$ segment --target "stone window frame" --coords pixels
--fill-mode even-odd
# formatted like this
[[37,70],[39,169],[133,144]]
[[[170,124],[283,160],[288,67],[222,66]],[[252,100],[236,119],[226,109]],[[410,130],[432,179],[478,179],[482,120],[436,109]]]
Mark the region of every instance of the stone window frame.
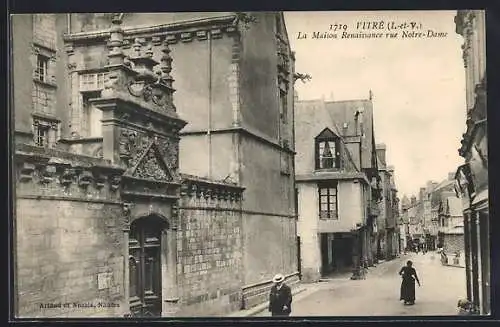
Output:
[[79,74],[79,92],[96,91],[102,91],[104,88],[104,83],[106,76],[106,72],[102,71],[95,72],[85,72]]
[[[339,220],[338,207],[338,183],[335,181],[329,181],[327,182],[318,183],[318,207],[319,219],[324,220]],[[326,205],[327,209],[325,210],[322,209],[322,205]],[[326,202],[324,201],[326,197]]]
[[[35,146],[47,148],[54,148],[56,145],[60,137],[60,120],[55,117],[50,116],[37,113],[33,113],[32,116],[33,123],[32,124],[33,141]],[[41,131],[44,131],[45,135],[41,135]],[[42,138],[44,141],[41,142]]]
[[44,54],[43,54],[38,53],[36,57],[36,65],[34,74],[34,78],[38,80],[38,81],[45,82],[48,80],[48,68],[50,57]]
[[[325,128],[315,139],[315,170],[334,169],[340,169],[341,160],[340,159],[340,138],[328,128]],[[333,142],[334,150],[331,157],[326,158],[322,156],[321,152],[326,146],[327,143],[330,148]],[[331,168],[328,164],[326,168],[324,162],[323,164],[323,159],[327,159],[332,158],[332,163]]]
[[100,91],[80,91],[81,103],[81,134],[87,138],[91,138],[102,137],[102,127],[100,128],[100,132],[96,133],[93,126],[95,117],[102,117],[102,113],[97,115],[96,112],[100,112],[100,109],[90,105],[88,102],[89,99],[96,98],[100,97]]
[[[33,81],[44,86],[53,88],[57,88],[55,75],[56,71],[56,62],[57,54],[56,50],[50,49],[37,44],[38,43],[33,43],[33,57],[32,66]],[[44,62],[44,67],[40,67],[40,62]],[[42,72],[40,72],[40,68],[42,68]]]
[[[79,117],[81,117],[79,133],[85,138],[91,138],[102,137],[102,128],[99,135],[92,133],[92,121],[93,113],[87,105],[85,100],[90,93],[96,95],[104,90],[104,83],[106,76],[106,72],[101,70],[97,70],[95,71],[82,71],[78,73],[78,100],[79,106],[78,105]],[[100,109],[94,108],[95,111]],[[89,98],[95,98],[94,96]]]

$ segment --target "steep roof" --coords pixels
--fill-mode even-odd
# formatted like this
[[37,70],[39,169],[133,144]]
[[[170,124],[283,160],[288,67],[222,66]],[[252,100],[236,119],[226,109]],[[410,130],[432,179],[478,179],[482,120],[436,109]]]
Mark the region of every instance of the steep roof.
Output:
[[446,179],[439,183],[433,190],[433,192],[434,192],[442,190],[453,190],[454,184],[454,182],[455,181]]
[[[356,135],[356,112],[362,111],[362,119],[363,125],[362,129],[363,133],[361,153],[362,154],[361,163],[361,168],[372,168],[377,164],[372,161],[375,149],[373,125],[373,105],[371,100],[363,99],[357,100],[335,101],[325,101],[325,108],[331,119],[342,132],[343,137]],[[347,124],[345,129],[343,124]]]
[[[345,152],[345,159],[346,168],[351,168],[352,170],[359,171],[359,167],[357,167],[352,158],[352,156],[349,150],[345,145],[343,135],[340,131],[337,123],[331,119],[331,117],[325,107],[325,102],[322,100],[308,100],[304,101],[299,101],[296,103],[295,114],[295,134],[301,137],[296,140],[296,148],[298,155],[298,160],[300,160],[301,144],[300,140],[304,138],[307,140],[312,139],[320,134],[326,128],[327,128],[337,135],[343,144],[343,148]],[[309,140],[304,144],[309,144]]]
[[456,216],[454,217],[462,216],[463,214],[462,200],[460,198],[454,197],[448,197],[447,199],[447,203],[448,211],[450,216]]

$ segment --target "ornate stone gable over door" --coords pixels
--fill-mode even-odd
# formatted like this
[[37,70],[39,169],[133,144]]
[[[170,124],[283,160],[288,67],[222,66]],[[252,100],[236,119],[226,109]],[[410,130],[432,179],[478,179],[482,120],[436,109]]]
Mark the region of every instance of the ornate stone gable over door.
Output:
[[[103,157],[126,170],[121,178],[120,195],[126,209],[124,214],[125,236],[129,251],[123,255],[134,260],[125,260],[125,270],[131,277],[130,281],[125,279],[125,294],[129,294],[130,314],[139,316],[150,315],[165,315],[168,310],[165,305],[169,301],[176,301],[176,253],[178,217],[177,211],[180,192],[181,181],[178,170],[179,140],[179,131],[187,123],[178,117],[173,101],[170,50],[167,41],[163,42],[163,55],[160,62],[153,59],[152,45],[138,38],[133,45],[134,53],[127,57],[123,52],[123,31],[120,26],[122,16],[116,15],[110,33],[108,58],[110,63],[102,69],[106,76],[101,97],[90,101],[103,112],[102,126],[103,144]],[[158,248],[154,256],[150,254],[147,231],[155,230],[157,241],[154,245]],[[167,223],[160,232],[154,224],[154,217],[162,217]],[[151,266],[154,261],[154,270]],[[136,256],[138,250],[141,254]]]
[[154,140],[146,150],[135,167],[131,170],[130,175],[135,178],[152,179],[157,181],[166,182],[172,182],[173,179],[171,171],[164,159],[159,151]]

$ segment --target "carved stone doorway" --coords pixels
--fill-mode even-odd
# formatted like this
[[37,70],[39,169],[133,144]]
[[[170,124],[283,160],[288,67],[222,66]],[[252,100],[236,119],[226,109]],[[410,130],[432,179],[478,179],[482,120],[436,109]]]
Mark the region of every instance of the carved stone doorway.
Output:
[[130,226],[129,243],[129,289],[130,309],[132,316],[161,316],[162,306],[162,288],[161,259],[162,245],[161,238],[162,230],[168,227],[165,222],[160,217],[153,215],[136,219]]

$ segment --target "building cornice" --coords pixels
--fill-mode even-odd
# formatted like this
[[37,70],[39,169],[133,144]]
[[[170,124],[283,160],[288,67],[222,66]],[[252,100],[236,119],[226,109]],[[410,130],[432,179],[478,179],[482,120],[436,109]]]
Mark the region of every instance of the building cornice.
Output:
[[[162,42],[157,38],[166,37],[169,43],[175,43],[178,41],[187,42],[194,39],[207,40],[207,35],[206,31],[208,30],[212,36],[216,38],[221,35],[223,31],[230,33],[238,31],[238,26],[236,23],[237,14],[224,16],[183,21],[159,25],[142,27],[123,27],[124,40],[131,40],[135,38],[147,37],[152,39],[153,42],[157,41]],[[111,29],[103,29],[103,30],[65,34],[63,37],[66,42],[72,43],[94,41],[103,41],[109,39],[111,33]]]
[[186,197],[209,198],[221,200],[236,201],[241,201],[242,194],[245,189],[244,187],[234,184],[221,181],[217,181],[192,175],[181,174],[182,181],[181,190],[181,196]]
[[315,172],[310,174],[302,174],[296,175],[296,182],[310,182],[330,180],[360,180],[364,182],[368,185],[370,184],[365,174],[361,173],[353,172]]
[[[244,135],[248,136],[263,143],[270,145],[275,148],[293,155],[297,154],[296,153],[293,148],[288,148],[271,139],[267,137],[247,126],[239,126],[237,127],[222,128],[214,129],[210,130],[210,134],[240,133]],[[205,135],[209,132],[203,129],[201,130],[197,130],[181,131],[179,134],[182,136]]]

